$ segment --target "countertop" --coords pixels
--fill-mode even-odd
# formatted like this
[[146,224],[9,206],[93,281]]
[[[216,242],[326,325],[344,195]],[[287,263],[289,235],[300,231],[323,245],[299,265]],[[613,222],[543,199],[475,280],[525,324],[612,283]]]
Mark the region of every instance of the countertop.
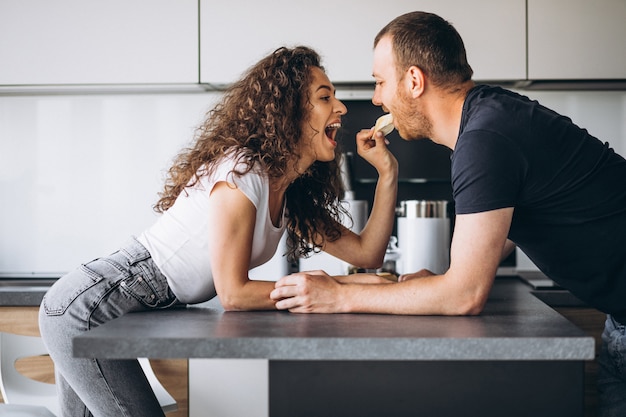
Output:
[[[25,277],[0,277],[0,306],[39,306],[50,285],[55,282],[58,277],[44,277],[33,278],[29,276]],[[499,273],[499,277],[516,277],[520,279],[530,287],[531,293],[547,304],[553,307],[584,307],[585,304],[567,291],[561,288],[539,272],[529,271],[516,271],[513,269],[502,268]]]
[[0,277],[0,307],[9,306],[39,306],[45,294],[50,287],[58,278],[49,277],[45,278],[15,277]]
[[[546,343],[545,334],[529,334],[530,317],[524,317],[524,322],[513,321],[511,329],[519,335],[507,335],[502,333],[502,327],[508,327],[511,314],[523,314],[518,308],[507,313],[509,319],[504,319],[501,308],[507,302],[524,303],[526,310],[547,319],[554,315],[563,319],[548,306],[579,306],[584,305],[568,292],[552,285],[533,285],[535,278],[543,282],[542,277],[535,274],[516,274],[512,271],[510,276],[499,276],[486,309],[480,317],[423,317],[370,315],[353,317],[351,321],[339,314],[332,323],[336,333],[347,331],[347,335],[361,326],[376,324],[393,328],[419,325],[419,333],[406,332],[397,336],[409,338],[423,337],[419,347],[421,355],[428,356],[429,349],[439,350],[444,357],[446,350],[458,349],[446,338],[460,329],[480,341],[481,349],[495,344],[502,347],[509,343],[539,346]],[[56,278],[6,278],[0,278],[0,306],[38,306],[47,290]],[[211,334],[211,326],[224,327],[225,323],[244,333],[250,330],[244,326],[247,314],[256,315],[260,313],[223,313],[218,302],[204,303],[202,308],[196,307],[187,308],[183,321],[202,334]],[[272,312],[264,312],[260,315],[273,324],[304,329],[308,332],[326,324],[318,316],[303,316]],[[157,313],[160,319],[176,323],[180,320],[178,311]],[[194,348],[186,347],[180,354],[187,354],[190,350],[197,351],[200,356],[211,352],[214,347],[203,346]],[[575,343],[573,339],[559,339],[559,345],[568,350],[567,344]],[[480,327],[488,327],[490,338],[480,338]],[[355,345],[362,335],[357,334],[343,342]],[[176,352],[169,349],[163,352],[158,352],[160,356],[177,357]],[[228,340],[224,340],[219,343],[228,345],[240,340],[231,336]],[[397,349],[403,350],[402,345],[410,342],[396,340]],[[185,333],[184,338],[198,338],[193,333]],[[141,315],[133,316],[133,321],[141,319]],[[375,338],[383,338],[389,335],[379,334]],[[472,344],[469,339],[462,342],[467,345]],[[292,333],[285,336],[294,340]],[[239,357],[248,357],[242,351]],[[206,315],[211,319],[204,323]],[[279,345],[279,339],[271,341]],[[481,352],[475,352],[477,358]],[[347,326],[356,328],[343,329]],[[447,356],[455,356],[449,352]],[[512,281],[518,281],[513,286]]]
[[293,314],[285,312],[224,312],[218,302],[206,303],[201,307],[191,307],[164,311],[132,313],[90,331],[74,340],[74,354],[79,357],[120,358],[150,357],[155,358],[260,358],[272,360],[471,360],[593,360],[595,340],[533,295],[528,285],[516,277],[498,277],[495,282],[483,314],[471,317],[409,316],[363,314]]

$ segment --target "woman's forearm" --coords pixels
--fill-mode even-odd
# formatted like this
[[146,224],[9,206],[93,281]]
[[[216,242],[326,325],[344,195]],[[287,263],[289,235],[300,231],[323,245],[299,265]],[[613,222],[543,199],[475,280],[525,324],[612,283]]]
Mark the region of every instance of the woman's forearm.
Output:
[[398,184],[397,181],[397,170],[392,170],[381,175],[378,180],[375,192],[372,209],[368,221],[366,225],[360,234],[361,240],[362,253],[371,255],[375,254],[379,257],[381,262],[386,250],[389,237],[392,233],[395,220],[395,214]]

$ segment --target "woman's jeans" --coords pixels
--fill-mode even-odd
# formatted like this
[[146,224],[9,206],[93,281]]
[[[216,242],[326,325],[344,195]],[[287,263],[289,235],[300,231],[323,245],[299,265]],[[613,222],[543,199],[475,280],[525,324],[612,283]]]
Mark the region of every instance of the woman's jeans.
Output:
[[607,318],[604,331],[602,335],[602,349],[599,358],[599,365],[598,386],[600,401],[599,417],[622,417],[626,416],[626,326],[616,321],[610,314]]
[[45,295],[40,309],[39,322],[41,333],[56,369],[56,381],[62,415],[66,417],[84,416],[107,417],[152,417],[164,415],[140,366],[136,360],[108,360],[72,357],[72,338],[129,312],[168,308],[179,304],[170,290],[166,280],[152,260],[149,253],[140,243],[134,240],[110,256],[92,261],[59,279]]

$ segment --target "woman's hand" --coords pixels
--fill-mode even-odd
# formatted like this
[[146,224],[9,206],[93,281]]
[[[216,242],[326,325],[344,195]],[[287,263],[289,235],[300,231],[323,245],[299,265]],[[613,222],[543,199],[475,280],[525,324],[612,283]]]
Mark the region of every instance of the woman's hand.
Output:
[[374,167],[380,175],[390,174],[397,178],[398,164],[396,159],[387,147],[387,141],[383,134],[378,132],[372,137],[373,129],[362,129],[356,136],[357,153]]

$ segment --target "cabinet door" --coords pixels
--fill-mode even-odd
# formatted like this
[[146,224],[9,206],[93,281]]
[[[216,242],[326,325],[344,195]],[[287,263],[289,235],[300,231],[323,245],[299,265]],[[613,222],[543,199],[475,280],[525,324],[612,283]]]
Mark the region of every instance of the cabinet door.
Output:
[[626,79],[626,55],[623,44],[626,34],[626,0],[528,0],[528,77],[534,80],[549,79]]
[[164,83],[198,83],[198,5],[196,0],[1,0],[0,8],[0,85]]
[[201,82],[220,85],[232,82],[259,59],[280,46],[302,44],[315,48],[322,56],[324,65],[332,82],[373,82],[371,74],[373,39],[382,27],[398,15],[415,10],[424,10],[438,14],[453,24],[464,39],[469,61],[475,72],[476,80],[508,80],[526,79],[525,20],[525,0],[474,0],[469,6],[466,0],[387,0],[345,0],[341,1],[319,0],[312,2],[295,2],[291,0],[276,0],[272,2],[251,2],[244,0],[231,0],[224,2],[201,0]]

